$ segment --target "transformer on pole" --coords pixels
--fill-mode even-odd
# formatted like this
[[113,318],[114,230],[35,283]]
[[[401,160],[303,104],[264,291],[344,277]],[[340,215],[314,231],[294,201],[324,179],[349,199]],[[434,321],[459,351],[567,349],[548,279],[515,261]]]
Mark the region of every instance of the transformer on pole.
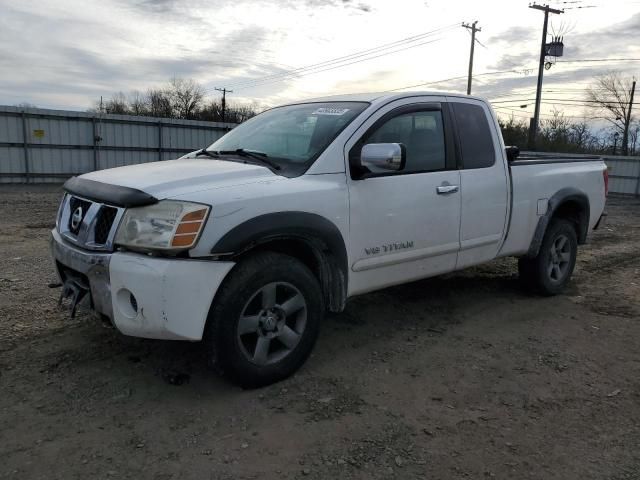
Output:
[[529,5],[529,8],[536,9],[544,12],[544,20],[540,53],[536,97],[534,116],[531,120],[529,131],[528,145],[529,149],[535,149],[537,133],[539,121],[543,74],[545,67],[545,59],[549,51],[561,54],[552,56],[562,56],[564,45],[561,38],[557,37],[551,42],[547,44],[547,33],[549,13],[558,14],[564,13],[563,10],[554,9],[547,5],[537,5],[536,3]]

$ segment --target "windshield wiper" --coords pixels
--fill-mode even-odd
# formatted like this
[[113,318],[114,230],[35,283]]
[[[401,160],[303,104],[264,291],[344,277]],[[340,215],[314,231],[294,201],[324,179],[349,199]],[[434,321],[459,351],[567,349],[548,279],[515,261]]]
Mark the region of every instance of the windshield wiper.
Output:
[[267,165],[276,170],[280,170],[281,166],[274,162],[268,159],[268,155],[266,153],[239,148],[235,150],[228,150],[216,151],[212,153],[223,155],[237,155],[241,157],[250,158],[257,160],[262,163]]
[[206,147],[196,152],[195,157],[201,156],[202,155],[210,157],[216,159],[220,159],[220,156],[215,152],[210,151],[206,149]]

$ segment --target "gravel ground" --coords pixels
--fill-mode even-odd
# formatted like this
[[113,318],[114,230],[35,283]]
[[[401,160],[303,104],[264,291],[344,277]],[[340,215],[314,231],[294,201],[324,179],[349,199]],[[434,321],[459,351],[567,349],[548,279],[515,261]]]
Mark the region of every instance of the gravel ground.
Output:
[[640,467],[640,200],[609,198],[607,224],[581,249],[573,282],[565,294],[550,299],[530,295],[519,288],[514,259],[506,259],[466,271],[392,288],[350,300],[345,313],[327,318],[314,353],[302,370],[289,380],[260,390],[244,391],[225,382],[206,367],[201,345],[127,338],[83,312],[74,321],[55,303],[60,290],[47,287],[55,279],[46,244],[61,192],[58,186],[1,186],[0,197],[0,478],[33,479],[259,479],[328,478],[363,479],[394,478],[639,479]]

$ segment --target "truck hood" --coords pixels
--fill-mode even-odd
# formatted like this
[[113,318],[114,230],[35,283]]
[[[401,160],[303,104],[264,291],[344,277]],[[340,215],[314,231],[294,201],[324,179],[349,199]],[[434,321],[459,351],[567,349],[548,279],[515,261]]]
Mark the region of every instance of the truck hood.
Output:
[[268,168],[256,165],[213,159],[183,159],[179,160],[160,161],[96,171],[82,175],[82,178],[103,183],[133,188],[147,193],[159,199],[167,198],[192,192],[216,188],[230,187],[263,181],[274,181],[284,179],[271,172]]

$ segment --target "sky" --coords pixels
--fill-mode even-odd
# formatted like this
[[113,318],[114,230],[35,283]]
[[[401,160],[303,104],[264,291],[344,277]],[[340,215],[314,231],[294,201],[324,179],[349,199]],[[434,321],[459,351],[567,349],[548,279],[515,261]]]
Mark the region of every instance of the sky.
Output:
[[[475,49],[473,93],[491,99],[500,113],[526,119],[532,113],[544,13],[528,7],[528,0],[149,0],[44,0],[36,1],[0,0],[0,105],[14,105],[25,102],[49,109],[87,110],[102,96],[165,85],[172,77],[191,78],[203,85],[209,97],[220,95],[213,87],[225,87],[234,91],[227,96],[229,102],[254,104],[261,108],[313,97],[356,92],[430,90],[465,92],[471,34],[460,23],[477,21],[480,28]],[[585,89],[596,76],[615,69],[627,76],[640,76],[640,0],[573,0],[552,2],[550,6],[566,9],[564,14],[551,16],[549,33],[564,34],[564,55],[545,72],[542,113],[549,116],[554,106],[569,116],[591,118],[595,110],[581,105]]]

